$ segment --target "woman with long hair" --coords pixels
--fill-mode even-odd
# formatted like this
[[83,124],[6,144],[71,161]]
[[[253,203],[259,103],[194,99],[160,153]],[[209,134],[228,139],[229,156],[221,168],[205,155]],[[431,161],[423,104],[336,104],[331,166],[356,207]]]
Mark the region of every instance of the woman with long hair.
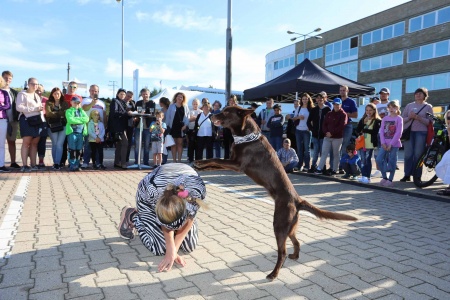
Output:
[[51,127],[61,124],[62,126],[66,124],[65,112],[69,107],[68,103],[65,101],[63,95],[61,91],[57,86],[51,90],[49,98],[46,103],[45,106],[46,115],[49,126],[48,130],[48,134],[51,140],[52,146],[53,169],[58,170],[60,169],[60,164],[63,153],[63,147],[66,136],[65,132],[64,127],[57,131]]
[[301,96],[300,109],[296,111],[292,120],[296,121],[296,133],[297,153],[299,160],[298,167],[300,171],[308,172],[310,167],[310,150],[311,140],[312,134],[307,125],[307,121],[310,113],[314,106],[311,96],[305,92]]
[[174,140],[175,144],[171,148],[172,156],[174,162],[181,162],[182,155],[183,149],[183,140],[185,136],[186,129],[188,128],[189,122],[189,109],[187,105],[187,99],[185,94],[181,92],[177,92],[172,99],[172,103],[169,107],[167,113],[166,120],[168,128],[169,133]]

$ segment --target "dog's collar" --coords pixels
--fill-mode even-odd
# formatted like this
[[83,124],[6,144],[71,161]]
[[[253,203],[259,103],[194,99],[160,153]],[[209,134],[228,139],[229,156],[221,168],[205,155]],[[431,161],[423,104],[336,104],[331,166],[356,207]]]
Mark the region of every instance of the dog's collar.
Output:
[[243,136],[239,136],[233,135],[234,141],[235,144],[239,144],[252,142],[257,140],[261,137],[261,133],[259,132],[255,133],[251,133],[247,135]]

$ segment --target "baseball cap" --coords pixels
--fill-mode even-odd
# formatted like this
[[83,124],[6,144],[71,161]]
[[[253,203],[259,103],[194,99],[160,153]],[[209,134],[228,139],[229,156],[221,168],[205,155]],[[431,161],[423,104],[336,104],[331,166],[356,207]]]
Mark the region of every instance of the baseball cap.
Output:
[[380,89],[379,94],[384,93],[389,93],[390,95],[390,90],[388,88],[384,87]]
[[80,103],[81,101],[79,97],[73,97],[72,96],[71,101]]
[[333,104],[337,104],[342,105],[342,100],[340,98],[336,98],[333,100]]
[[327,93],[323,91],[319,93],[318,92],[317,96],[321,96],[322,98],[326,98],[327,97]]

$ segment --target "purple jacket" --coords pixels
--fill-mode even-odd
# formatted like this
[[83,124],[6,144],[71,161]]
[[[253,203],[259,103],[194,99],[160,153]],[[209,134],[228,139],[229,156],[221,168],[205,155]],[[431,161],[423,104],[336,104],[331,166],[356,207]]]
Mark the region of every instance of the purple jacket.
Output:
[[0,90],[0,119],[7,119],[6,109],[7,110],[11,108],[11,103],[9,95],[9,93],[3,90]]

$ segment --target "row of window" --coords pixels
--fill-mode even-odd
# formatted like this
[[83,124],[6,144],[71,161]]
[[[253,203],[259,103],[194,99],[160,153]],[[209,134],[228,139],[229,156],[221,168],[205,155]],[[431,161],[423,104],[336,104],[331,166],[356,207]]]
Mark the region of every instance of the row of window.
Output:
[[326,69],[328,70],[339,75],[347,78],[351,80],[357,81],[358,65],[357,61],[353,61],[353,62],[346,63],[329,67]]
[[358,36],[345,39],[326,45],[325,65],[330,65],[358,58]]
[[416,62],[418,61],[450,55],[450,39],[442,41],[425,45],[414,48],[408,50],[408,63]]
[[288,67],[295,65],[295,57],[293,56],[288,58],[287,58],[277,61],[274,62],[274,70],[276,70]]
[[417,88],[422,86],[428,88],[428,90],[435,90],[446,89],[450,88],[450,72],[446,73],[443,73],[424,76],[406,79],[406,93],[413,93]]
[[[311,60],[318,59],[323,57],[323,48],[321,47],[307,51],[307,58]],[[297,54],[297,64],[301,63],[304,59],[304,53],[301,53]]]
[[362,46],[364,46],[393,38],[404,35],[405,29],[405,22],[399,22],[399,23],[391,25],[366,33],[362,35]]
[[409,24],[409,31],[410,33],[424,29],[441,24],[448,22],[450,22],[450,6],[443,8],[423,15],[415,17],[410,19]]
[[397,52],[388,54],[371,58],[367,59],[361,60],[361,72],[365,72],[385,68],[391,67],[404,64],[403,63],[403,51],[399,51]]

